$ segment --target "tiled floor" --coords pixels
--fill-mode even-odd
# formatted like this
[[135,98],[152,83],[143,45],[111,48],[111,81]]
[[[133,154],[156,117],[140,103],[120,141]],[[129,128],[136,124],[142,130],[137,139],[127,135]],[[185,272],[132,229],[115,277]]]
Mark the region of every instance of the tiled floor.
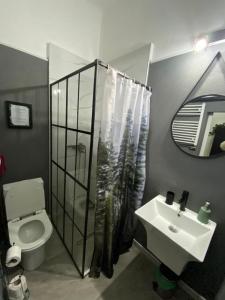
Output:
[[[26,275],[31,295],[31,300],[106,300],[112,300],[116,299],[123,300],[131,299],[146,300],[160,300],[160,298],[152,289],[152,284],[154,267],[144,255],[140,254],[136,248],[131,249],[129,253],[122,255],[118,263],[115,267],[115,273],[112,279],[108,279],[103,276],[98,279],[92,279],[88,277],[81,279],[73,265],[70,258],[55,231],[47,246],[47,255],[45,263],[37,270],[30,272],[26,272]],[[178,291],[177,295],[174,299],[186,300],[191,299],[186,295],[184,295],[182,291]]]

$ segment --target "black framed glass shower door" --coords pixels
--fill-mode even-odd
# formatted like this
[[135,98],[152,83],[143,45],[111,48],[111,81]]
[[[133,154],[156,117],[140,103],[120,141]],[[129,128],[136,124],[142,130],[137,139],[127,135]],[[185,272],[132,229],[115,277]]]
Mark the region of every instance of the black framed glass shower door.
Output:
[[52,222],[74,263],[79,273],[83,277],[88,273],[92,257],[93,248],[94,212],[94,196],[91,192],[92,174],[92,165],[94,133],[97,72],[98,60],[66,76],[50,85],[50,93],[51,145],[51,216]]

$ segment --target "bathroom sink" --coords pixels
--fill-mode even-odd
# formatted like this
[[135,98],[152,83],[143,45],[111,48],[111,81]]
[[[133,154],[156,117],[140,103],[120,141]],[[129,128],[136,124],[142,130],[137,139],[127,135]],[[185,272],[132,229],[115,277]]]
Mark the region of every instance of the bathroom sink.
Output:
[[188,261],[194,261],[203,262],[216,227],[216,223],[210,220],[208,224],[204,224],[197,220],[197,214],[191,210],[187,209],[179,214],[179,208],[180,206],[177,202],[172,205],[167,205],[165,202],[165,196],[159,195],[140,208],[134,213],[142,220],[147,232],[147,248],[161,260],[165,264],[172,269],[175,273],[180,274]]

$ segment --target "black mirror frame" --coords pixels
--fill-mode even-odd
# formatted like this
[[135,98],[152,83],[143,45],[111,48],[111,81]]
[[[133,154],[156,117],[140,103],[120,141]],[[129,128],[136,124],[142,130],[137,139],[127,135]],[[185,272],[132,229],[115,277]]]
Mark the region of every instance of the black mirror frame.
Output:
[[[172,129],[173,123],[177,115],[180,110],[184,105],[193,101],[197,102],[196,100],[201,98],[203,97],[210,96],[208,95],[199,96],[195,98],[194,98],[189,101],[187,101],[195,90],[199,84],[204,78],[210,70],[214,65],[222,56],[220,52],[217,52],[216,56],[213,59],[208,66],[205,71],[197,82],[193,88],[187,96],[182,104],[177,110],[172,119],[170,126],[170,131],[171,137],[174,143],[179,150],[193,158],[206,160],[207,159],[215,159],[219,157],[225,156],[225,153],[221,153],[214,155],[210,157],[198,156],[192,154],[184,151],[181,147],[179,147],[174,138],[173,135]],[[210,94],[212,95],[225,98],[225,96],[213,94]],[[223,101],[222,99],[219,101]]]

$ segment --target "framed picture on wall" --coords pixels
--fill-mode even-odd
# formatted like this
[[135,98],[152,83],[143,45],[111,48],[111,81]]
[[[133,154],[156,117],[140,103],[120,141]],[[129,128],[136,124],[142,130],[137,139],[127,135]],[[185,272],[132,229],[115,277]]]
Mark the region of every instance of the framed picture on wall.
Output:
[[32,105],[18,102],[6,101],[6,105],[7,123],[9,128],[32,128]]

